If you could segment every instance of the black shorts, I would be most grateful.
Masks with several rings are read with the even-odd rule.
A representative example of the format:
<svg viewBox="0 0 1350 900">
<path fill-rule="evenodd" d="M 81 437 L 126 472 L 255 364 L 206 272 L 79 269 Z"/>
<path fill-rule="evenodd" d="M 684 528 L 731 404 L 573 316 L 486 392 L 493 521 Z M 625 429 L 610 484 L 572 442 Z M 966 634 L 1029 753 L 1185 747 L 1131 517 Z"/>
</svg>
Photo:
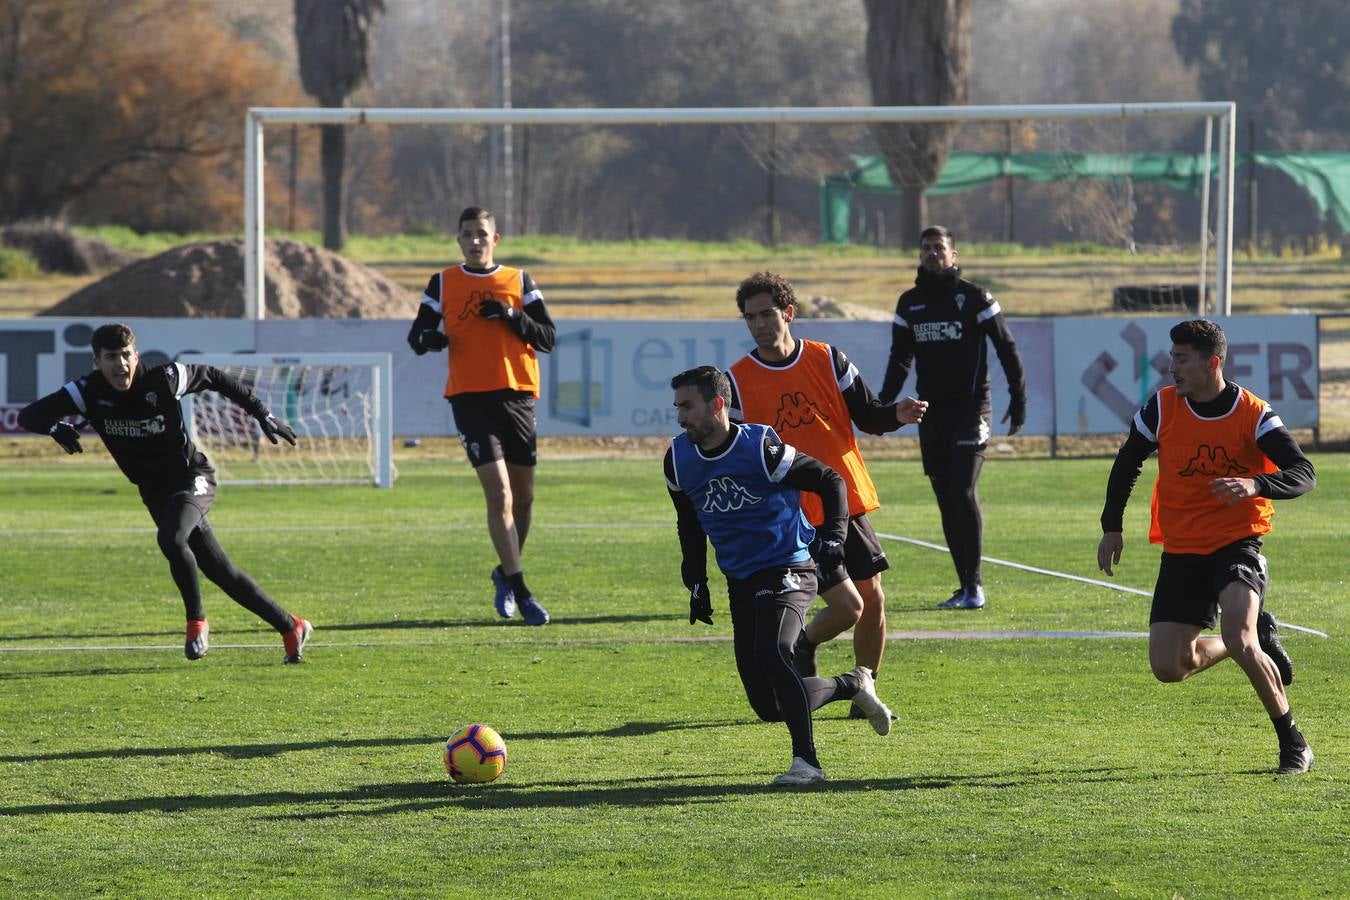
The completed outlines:
<svg viewBox="0 0 1350 900">
<path fill-rule="evenodd" d="M 474 468 L 503 459 L 508 463 L 524 466 L 536 466 L 536 421 L 533 396 L 527 392 L 507 391 L 460 394 L 449 398 L 459 437 Z"/>
<path fill-rule="evenodd" d="M 845 552 L 845 564 L 830 573 L 818 569 L 819 592 L 823 592 L 837 586 L 847 576 L 856 582 L 867 580 L 890 568 L 889 563 L 867 514 L 863 513 L 849 519 L 844 548 Z"/>
<path fill-rule="evenodd" d="M 190 503 L 199 509 L 204 520 L 214 500 L 216 493 L 216 483 L 213 471 L 193 471 L 184 474 L 178 479 L 161 484 L 139 487 L 140 495 L 154 522 L 158 525 L 171 500 L 181 495 Z"/>
<path fill-rule="evenodd" d="M 984 457 L 991 434 L 991 408 L 986 405 L 939 409 L 930 408 L 919 426 L 920 449 L 925 476 L 938 477 L 948 474 L 954 457 L 961 454 Z"/>
<path fill-rule="evenodd" d="M 761 570 L 743 579 L 727 578 L 729 600 L 732 612 L 733 624 L 747 617 L 752 618 L 754 611 L 780 605 L 788 606 L 799 611 L 803 617 L 812 604 L 817 593 L 816 568 L 809 562 Z"/>
<path fill-rule="evenodd" d="M 1213 629 L 1218 621 L 1218 598 L 1223 589 L 1235 581 L 1240 581 L 1259 593 L 1262 589 L 1259 559 L 1262 540 L 1258 537 L 1251 537 L 1226 545 L 1208 554 L 1162 553 L 1149 622 L 1173 622 L 1193 625 L 1205 629 Z"/>
</svg>

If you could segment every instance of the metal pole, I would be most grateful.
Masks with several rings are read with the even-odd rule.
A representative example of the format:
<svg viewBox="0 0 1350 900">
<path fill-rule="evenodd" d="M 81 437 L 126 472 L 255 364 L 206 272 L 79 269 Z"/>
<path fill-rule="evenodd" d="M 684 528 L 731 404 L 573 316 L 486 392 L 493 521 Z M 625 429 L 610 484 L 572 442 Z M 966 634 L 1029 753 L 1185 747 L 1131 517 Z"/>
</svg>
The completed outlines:
<svg viewBox="0 0 1350 900">
<path fill-rule="evenodd" d="M 510 0 L 498 0 L 500 9 L 499 29 L 500 27 L 501 108 L 509 111 L 512 107 L 512 83 L 510 53 Z M 503 125 L 502 144 L 502 158 L 503 200 L 500 229 L 509 232 L 514 204 L 514 186 L 512 124 L 508 122 Z"/>
<path fill-rule="evenodd" d="M 1249 117 L 1248 122 L 1249 151 L 1248 168 L 1248 208 L 1247 231 L 1247 251 L 1250 257 L 1256 254 L 1257 237 L 1258 190 L 1257 186 L 1255 154 L 1256 126 L 1255 117 Z"/>
<path fill-rule="evenodd" d="M 245 205 L 245 265 L 244 318 L 260 320 L 265 317 L 265 301 L 262 294 L 264 283 L 264 251 L 263 234 L 264 212 L 263 129 L 261 119 L 251 110 L 246 114 Z"/>
<path fill-rule="evenodd" d="M 1203 164 L 1201 172 L 1202 181 L 1201 192 L 1200 253 L 1197 313 L 1202 316 L 1206 314 L 1208 253 L 1210 231 L 1209 226 L 1209 214 L 1213 119 L 1208 117 L 1205 120 Z M 1222 301 L 1216 296 L 1216 305 Z M 1219 282 L 1216 274 L 1216 287 Z"/>
<path fill-rule="evenodd" d="M 1236 105 L 1229 103 L 1227 112 L 1220 117 L 1220 154 L 1219 217 L 1216 247 L 1216 266 L 1218 271 L 1221 308 L 1224 316 L 1232 315 L 1232 260 L 1234 216 L 1232 199 L 1233 195 L 1236 134 Z"/>
</svg>

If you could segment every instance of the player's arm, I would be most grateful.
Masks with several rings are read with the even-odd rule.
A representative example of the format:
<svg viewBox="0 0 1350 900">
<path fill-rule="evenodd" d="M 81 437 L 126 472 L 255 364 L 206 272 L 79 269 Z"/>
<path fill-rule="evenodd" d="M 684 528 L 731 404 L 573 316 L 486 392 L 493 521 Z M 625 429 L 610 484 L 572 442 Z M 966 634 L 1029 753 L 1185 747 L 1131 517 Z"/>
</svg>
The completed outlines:
<svg viewBox="0 0 1350 900">
<path fill-rule="evenodd" d="M 27 431 L 49 435 L 69 454 L 82 452 L 77 429 L 62 419 L 81 413 L 70 390 L 79 390 L 73 381 L 72 383 L 25 406 L 18 414 L 18 424 Z"/>
<path fill-rule="evenodd" d="M 431 277 L 407 337 L 407 342 L 414 353 L 420 356 L 429 351 L 438 352 L 445 349 L 449 342 L 441 327 L 443 312 L 441 301 L 441 274 L 437 273 Z"/>
<path fill-rule="evenodd" d="M 1147 459 L 1157 448 L 1156 431 L 1158 420 L 1156 394 L 1135 416 L 1128 436 L 1118 451 L 1108 478 L 1106 498 L 1100 521 L 1103 533 L 1098 550 L 1098 567 L 1108 575 L 1113 574 L 1112 566 L 1119 562 L 1123 544 L 1123 516 L 1129 497 Z"/>
<path fill-rule="evenodd" d="M 1214 495 L 1230 505 L 1247 498 L 1260 497 L 1276 500 L 1291 499 L 1312 490 L 1316 485 L 1316 476 L 1313 466 L 1276 414 L 1268 406 L 1257 425 L 1256 445 L 1279 469 L 1274 473 L 1260 474 L 1247 478 L 1228 476 L 1212 479 L 1210 483 Z"/>
<path fill-rule="evenodd" d="M 821 498 L 824 509 L 824 521 L 816 530 L 821 539 L 842 543 L 846 536 L 848 519 L 848 500 L 846 482 L 833 468 L 803 452 L 790 448 L 793 454 L 786 472 L 781 479 L 782 483 L 801 490 L 817 494 Z M 771 448 L 766 446 L 766 463 L 772 461 Z M 787 446 L 779 442 L 779 448 Z"/>
<path fill-rule="evenodd" d="M 277 419 L 263 402 L 250 389 L 237 379 L 220 369 L 212 366 L 176 363 L 166 368 L 171 388 L 176 398 L 180 398 L 186 394 L 209 390 L 226 397 L 256 419 L 265 437 L 275 445 L 280 437 L 293 447 L 296 443 L 296 434 L 288 424 Z"/>
<path fill-rule="evenodd" d="M 892 341 L 885 375 L 879 396 L 883 403 L 894 402 L 903 387 L 913 364 L 917 343 L 912 329 L 901 313 L 901 305 L 898 301 L 892 325 Z"/>
<path fill-rule="evenodd" d="M 854 424 L 865 433 L 880 435 L 892 432 L 907 424 L 917 423 L 921 420 L 927 404 L 908 397 L 899 403 L 884 403 L 874 394 L 857 369 L 839 348 L 831 346 L 832 360 L 839 390 L 844 399 Z"/>
<path fill-rule="evenodd" d="M 1016 434 L 1024 425 L 1026 416 L 1027 394 L 1023 363 L 1018 348 L 997 301 L 985 291 L 987 306 L 977 314 L 977 320 L 982 330 L 991 340 L 1004 371 L 1010 392 L 1009 408 L 1001 421 L 1010 423 L 1009 434 Z"/>
<path fill-rule="evenodd" d="M 489 299 L 480 302 L 480 314 L 483 318 L 503 321 L 517 336 L 540 352 L 549 352 L 553 349 L 556 338 L 556 327 L 548 311 L 541 292 L 528 274 L 522 271 L 522 310 L 519 311 L 499 300 Z"/>
<path fill-rule="evenodd" d="M 707 583 L 707 539 L 692 502 L 678 486 L 675 475 L 672 451 L 668 449 L 663 462 L 668 490 L 677 514 L 677 532 L 681 548 L 681 574 L 683 583 L 690 590 L 689 625 L 701 621 L 709 625 L 713 624 L 710 594 Z"/>
</svg>

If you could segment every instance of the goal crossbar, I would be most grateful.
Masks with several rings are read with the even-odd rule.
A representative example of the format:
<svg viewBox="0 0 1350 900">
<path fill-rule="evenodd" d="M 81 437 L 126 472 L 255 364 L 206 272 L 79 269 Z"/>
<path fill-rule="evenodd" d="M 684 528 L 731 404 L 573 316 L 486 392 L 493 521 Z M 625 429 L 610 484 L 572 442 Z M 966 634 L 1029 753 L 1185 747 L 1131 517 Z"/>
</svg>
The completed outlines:
<svg viewBox="0 0 1350 900">
<path fill-rule="evenodd" d="M 1216 310 L 1225 315 L 1231 313 L 1231 271 L 1236 123 L 1236 103 L 1224 101 L 1194 102 L 1050 104 L 896 107 L 875 106 L 839 107 L 549 108 L 309 108 L 255 107 L 247 110 L 245 128 L 245 318 L 264 318 L 264 263 L 262 251 L 264 230 L 264 126 L 268 124 L 350 125 L 369 124 L 520 125 L 800 124 L 857 124 L 935 122 L 1018 121 L 1028 119 L 1110 119 L 1189 118 L 1218 121 L 1216 264 Z"/>
</svg>

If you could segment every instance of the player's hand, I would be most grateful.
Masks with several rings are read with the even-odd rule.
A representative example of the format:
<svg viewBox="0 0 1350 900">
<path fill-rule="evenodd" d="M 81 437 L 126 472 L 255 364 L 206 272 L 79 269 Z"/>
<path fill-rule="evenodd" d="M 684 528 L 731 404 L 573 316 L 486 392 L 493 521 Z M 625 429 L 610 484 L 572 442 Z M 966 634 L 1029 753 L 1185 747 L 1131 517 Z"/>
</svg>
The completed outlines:
<svg viewBox="0 0 1350 900">
<path fill-rule="evenodd" d="M 917 424 L 921 422 L 929 405 L 927 401 L 922 401 L 912 397 L 907 397 L 897 403 L 895 408 L 897 421 L 901 424 Z"/>
<path fill-rule="evenodd" d="M 845 559 L 844 544 L 839 541 L 817 537 L 810 545 L 809 551 L 822 573 L 832 572 L 844 565 Z"/>
<path fill-rule="evenodd" d="M 296 434 L 288 424 L 277 420 L 271 413 L 258 418 L 263 433 L 274 445 L 278 443 L 278 436 L 287 441 L 291 446 L 295 446 L 297 442 Z"/>
<path fill-rule="evenodd" d="M 1243 499 L 1248 499 L 1259 495 L 1255 479 L 1247 478 L 1223 477 L 1210 480 L 1210 488 L 1214 496 L 1224 502 L 1227 506 L 1231 506 Z"/>
<path fill-rule="evenodd" d="M 1098 547 L 1098 561 L 1099 569 L 1108 575 L 1113 575 L 1113 565 L 1119 564 L 1123 547 L 1123 534 L 1119 532 L 1104 532 Z"/>
<path fill-rule="evenodd" d="M 1008 435 L 1015 435 L 1022 429 L 1026 420 L 1026 398 L 1015 398 L 1011 401 L 1008 409 L 1001 423 L 1011 423 L 1008 431 Z"/>
<path fill-rule="evenodd" d="M 48 430 L 53 439 L 69 454 L 82 453 L 83 449 L 80 442 L 78 430 L 70 424 L 64 421 L 59 421 Z"/>
<path fill-rule="evenodd" d="M 426 328 L 412 331 L 409 336 L 408 342 L 414 353 L 420 356 L 429 351 L 434 352 L 439 352 L 447 347 L 449 342 L 445 334 L 436 328 Z"/>
<path fill-rule="evenodd" d="M 509 321 L 519 314 L 514 308 L 499 300 L 491 299 L 480 300 L 479 315 L 485 319 L 504 319 Z"/>
<path fill-rule="evenodd" d="M 697 620 L 709 625 L 713 624 L 711 601 L 708 586 L 705 581 L 696 584 L 690 589 L 689 625 L 693 625 Z"/>
</svg>

